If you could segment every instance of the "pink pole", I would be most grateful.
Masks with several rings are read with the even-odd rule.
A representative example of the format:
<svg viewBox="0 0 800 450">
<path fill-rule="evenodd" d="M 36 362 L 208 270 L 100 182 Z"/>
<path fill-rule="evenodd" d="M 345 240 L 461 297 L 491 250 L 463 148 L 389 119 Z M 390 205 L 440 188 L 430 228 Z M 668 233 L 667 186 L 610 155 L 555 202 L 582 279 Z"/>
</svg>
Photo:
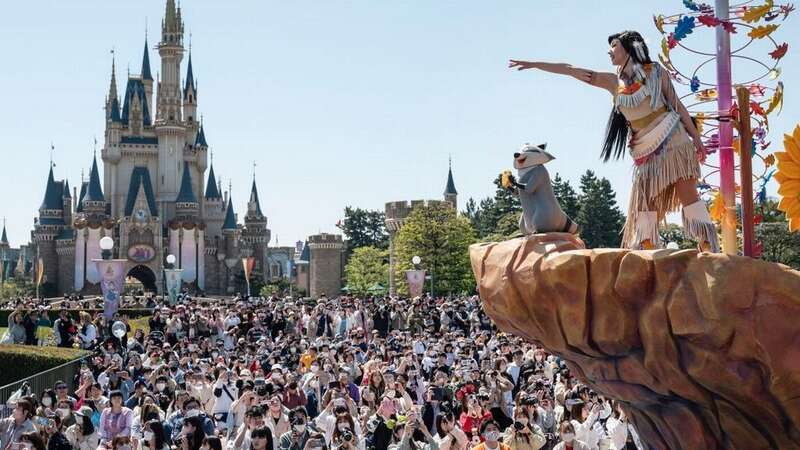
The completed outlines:
<svg viewBox="0 0 800 450">
<path fill-rule="evenodd" d="M 725 215 L 722 221 L 722 250 L 728 254 L 737 254 L 737 247 L 735 209 L 736 200 L 735 191 L 734 157 L 732 143 L 732 125 L 728 117 L 732 104 L 732 95 L 730 34 L 720 25 L 716 25 L 716 63 L 717 75 L 718 109 L 721 117 L 719 123 L 720 191 L 726 207 Z M 719 20 L 729 20 L 729 0 L 715 0 L 715 15 Z M 739 105 L 740 108 L 749 108 L 749 105 Z"/>
</svg>

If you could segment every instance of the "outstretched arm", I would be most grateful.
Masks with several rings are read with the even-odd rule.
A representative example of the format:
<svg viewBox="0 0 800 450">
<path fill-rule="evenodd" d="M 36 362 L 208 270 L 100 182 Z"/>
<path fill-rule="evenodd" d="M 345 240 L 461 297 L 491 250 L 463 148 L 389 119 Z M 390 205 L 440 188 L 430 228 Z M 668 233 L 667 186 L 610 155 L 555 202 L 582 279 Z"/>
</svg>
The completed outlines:
<svg viewBox="0 0 800 450">
<path fill-rule="evenodd" d="M 509 61 L 509 68 L 515 68 L 520 71 L 533 68 L 553 73 L 570 76 L 593 86 L 602 88 L 614 94 L 617 88 L 618 81 L 615 74 L 607 72 L 598 72 L 582 68 L 574 67 L 569 64 L 561 63 L 553 63 L 517 60 L 513 59 Z"/>
</svg>

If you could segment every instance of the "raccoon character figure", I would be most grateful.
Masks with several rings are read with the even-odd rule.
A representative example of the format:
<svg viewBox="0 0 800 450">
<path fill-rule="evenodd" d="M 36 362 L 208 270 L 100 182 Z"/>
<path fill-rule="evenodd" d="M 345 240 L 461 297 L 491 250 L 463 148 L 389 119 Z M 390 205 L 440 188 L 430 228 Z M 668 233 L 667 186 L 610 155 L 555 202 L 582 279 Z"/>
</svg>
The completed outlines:
<svg viewBox="0 0 800 450">
<path fill-rule="evenodd" d="M 537 233 L 562 232 L 578 235 L 579 229 L 578 225 L 563 212 L 555 196 L 548 172 L 544 164 L 556 158 L 545 150 L 547 144 L 542 144 L 537 146 L 525 143 L 514 156 L 514 167 L 517 171 L 516 179 L 509 170 L 502 174 L 502 185 L 513 192 L 519 197 L 523 209 L 519 225 L 520 231 L 524 236 Z"/>
</svg>

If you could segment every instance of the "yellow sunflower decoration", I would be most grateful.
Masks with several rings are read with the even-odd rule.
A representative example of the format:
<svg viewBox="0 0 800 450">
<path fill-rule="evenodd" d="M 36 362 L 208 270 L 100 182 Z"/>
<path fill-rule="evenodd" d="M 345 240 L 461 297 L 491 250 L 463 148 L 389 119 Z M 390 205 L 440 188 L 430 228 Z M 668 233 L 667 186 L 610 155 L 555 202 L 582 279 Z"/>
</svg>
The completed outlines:
<svg viewBox="0 0 800 450">
<path fill-rule="evenodd" d="M 774 176 L 779 185 L 778 192 L 781 197 L 778 209 L 784 212 L 789 223 L 789 228 L 791 232 L 800 230 L 800 125 L 797 125 L 792 134 L 784 134 L 784 152 L 774 152 L 777 162 L 777 171 Z"/>
</svg>

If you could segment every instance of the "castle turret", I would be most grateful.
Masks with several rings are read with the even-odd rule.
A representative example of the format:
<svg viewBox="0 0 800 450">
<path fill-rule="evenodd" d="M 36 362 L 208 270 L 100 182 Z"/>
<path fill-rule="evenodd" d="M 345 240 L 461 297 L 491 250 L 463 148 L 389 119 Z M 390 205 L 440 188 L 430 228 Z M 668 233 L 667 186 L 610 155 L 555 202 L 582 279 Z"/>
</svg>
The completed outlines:
<svg viewBox="0 0 800 450">
<path fill-rule="evenodd" d="M 95 155 L 93 162 L 87 187 L 85 194 L 82 200 L 82 211 L 88 216 L 98 219 L 104 218 L 106 210 L 106 204 L 99 178 L 99 172 Z"/>
<path fill-rule="evenodd" d="M 183 114 L 188 127 L 193 128 L 196 132 L 195 124 L 197 120 L 196 112 L 197 110 L 197 87 L 194 79 L 192 63 L 191 51 L 189 54 L 188 63 L 187 74 L 183 91 Z"/>
<path fill-rule="evenodd" d="M 267 227 L 267 219 L 264 215 L 261 209 L 255 178 L 254 176 L 251 188 L 250 196 L 247 207 L 247 213 L 244 220 L 245 224 L 245 229 L 241 239 L 252 249 L 252 254 L 255 258 L 255 271 L 265 274 L 267 250 L 271 235 L 270 231 Z"/>
<path fill-rule="evenodd" d="M 451 203 L 452 207 L 457 209 L 457 198 L 458 194 L 456 190 L 453 178 L 452 169 L 452 165 L 450 161 L 448 172 L 448 176 L 446 186 L 444 193 L 444 201 Z"/>
<path fill-rule="evenodd" d="M 72 226 L 73 211 L 72 202 L 72 197 L 70 193 L 70 189 L 68 181 L 65 181 L 65 186 L 63 190 L 62 201 L 62 207 L 64 219 L 67 226 Z"/>
<path fill-rule="evenodd" d="M 226 211 L 222 196 L 219 190 L 212 162 L 210 168 L 207 183 L 203 200 L 203 217 L 207 227 L 207 234 L 208 238 L 221 237 L 222 233 L 222 227 Z"/>
<path fill-rule="evenodd" d="M 198 219 L 199 208 L 199 204 L 193 190 L 189 164 L 188 161 L 184 161 L 180 190 L 176 199 L 176 217 L 182 220 L 189 220 L 194 221 Z"/>
<path fill-rule="evenodd" d="M 52 162 L 51 164 L 45 190 L 44 198 L 39 210 L 39 216 L 36 220 L 33 235 L 33 239 L 36 245 L 37 256 L 44 262 L 44 272 L 43 276 L 44 282 L 59 283 L 59 263 L 57 251 L 56 240 L 65 228 L 63 195 L 65 186 L 63 182 L 54 179 Z"/>
<path fill-rule="evenodd" d="M 152 101 L 153 97 L 153 79 L 150 66 L 148 44 L 147 38 L 145 39 L 141 73 L 141 77 L 145 92 L 145 98 L 148 110 L 153 112 L 153 105 Z"/>
<path fill-rule="evenodd" d="M 315 299 L 323 295 L 334 297 L 339 295 L 342 285 L 342 255 L 344 244 L 341 235 L 336 235 L 324 233 L 310 236 L 308 246 L 310 250 L 310 296 Z"/>
</svg>

